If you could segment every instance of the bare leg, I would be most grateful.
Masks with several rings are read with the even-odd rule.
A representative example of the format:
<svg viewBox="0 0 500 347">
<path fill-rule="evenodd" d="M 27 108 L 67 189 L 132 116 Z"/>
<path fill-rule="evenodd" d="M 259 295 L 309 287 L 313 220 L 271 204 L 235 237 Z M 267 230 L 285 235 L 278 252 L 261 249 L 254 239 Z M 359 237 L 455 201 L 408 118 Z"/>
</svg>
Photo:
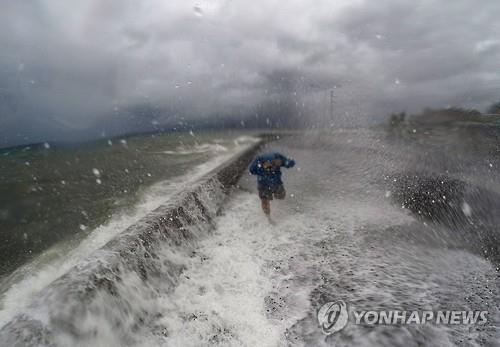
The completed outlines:
<svg viewBox="0 0 500 347">
<path fill-rule="evenodd" d="M 270 200 L 266 199 L 261 199 L 261 203 L 262 209 L 265 214 L 269 219 L 270 216 Z"/>
<path fill-rule="evenodd" d="M 266 199 L 261 199 L 261 202 L 262 208 L 268 220 L 271 225 L 275 225 L 275 223 L 270 214 L 270 200 Z"/>
</svg>

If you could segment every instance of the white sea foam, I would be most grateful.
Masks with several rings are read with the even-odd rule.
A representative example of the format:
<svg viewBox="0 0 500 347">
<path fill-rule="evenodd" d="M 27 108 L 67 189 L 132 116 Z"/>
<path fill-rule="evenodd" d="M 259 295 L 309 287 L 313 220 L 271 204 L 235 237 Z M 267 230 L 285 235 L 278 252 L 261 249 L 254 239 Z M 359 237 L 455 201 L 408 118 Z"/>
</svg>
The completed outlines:
<svg viewBox="0 0 500 347">
<path fill-rule="evenodd" d="M 208 143 L 199 143 L 189 146 L 183 145 L 179 146 L 174 150 L 167 150 L 160 153 L 172 155 L 186 155 L 208 153 L 212 153 L 216 154 L 221 153 L 226 153 L 230 151 L 228 140 L 220 139 L 215 139 Z M 247 136 L 243 135 L 231 141 L 233 145 L 239 146 L 258 141 L 256 137 Z"/>
<path fill-rule="evenodd" d="M 306 184 L 299 170 L 286 171 L 285 183 L 289 195 L 285 201 L 272 201 L 272 213 L 277 225 L 270 225 L 263 216 L 257 195 L 243 192 L 234 195 L 224 215 L 216 219 L 216 228 L 210 236 L 199 240 L 192 255 L 187 247 L 167 247 L 157 252 L 160 260 L 184 269 L 173 289 L 161 283 L 153 286 L 140 280 L 135 272 L 128 272 L 119 285 L 121 297 L 130 311 L 143 313 L 152 318 L 137 331 L 131 331 L 129 321 L 120 330 L 115 329 L 103 310 L 116 311 L 118 316 L 121 308 L 106 303 L 101 311 L 88 310 L 92 313 L 83 324 L 97 328 L 91 342 L 73 337 L 62 345 L 99 346 L 129 345 L 134 346 L 189 346 L 212 345 L 222 346 L 345 345 L 367 346 L 382 345 L 406 346 L 410 338 L 420 345 L 448 346 L 472 337 L 477 341 L 487 335 L 478 331 L 470 331 L 468 327 L 443 327 L 425 326 L 368 328 L 349 323 L 342 333 L 325 338 L 318 325 L 315 311 L 325 300 L 342 299 L 357 309 L 369 309 L 381 307 L 437 307 L 443 305 L 454 307 L 483 304 L 493 306 L 499 296 L 487 287 L 492 285 L 495 274 L 489 262 L 478 256 L 460 249 L 433 244 L 430 239 L 440 230 L 419 224 L 409 212 L 400 208 L 385 197 L 386 186 L 372 183 L 377 174 L 367 170 L 364 152 L 346 146 L 343 151 L 302 150 L 295 148 L 293 154 L 300 168 L 309 169 Z M 334 138 L 340 145 L 346 142 L 342 135 Z M 244 189 L 250 190 L 243 177 L 241 185 Z M 132 341 L 122 338 L 128 332 Z M 124 315 L 124 322 L 134 315 Z"/>
<path fill-rule="evenodd" d="M 342 299 L 361 310 L 388 305 L 408 305 L 412 307 L 462 304 L 459 293 L 481 291 L 492 277 L 491 264 L 476 255 L 459 250 L 428 246 L 424 239 L 433 233 L 428 227 L 418 224 L 410 213 L 394 205 L 385 196 L 385 187 L 366 183 L 364 162 L 356 161 L 340 151 L 335 154 L 335 165 L 349 170 L 347 174 L 338 169 L 334 178 L 331 174 L 331 153 L 303 151 L 295 148 L 294 155 L 299 165 L 310 168 L 307 184 L 294 170 L 286 171 L 285 183 L 290 196 L 284 201 L 272 201 L 272 213 L 277 225 L 269 225 L 263 216 L 257 196 L 244 192 L 234 196 L 224 215 L 218 219 L 216 229 L 210 237 L 201 241 L 193 257 L 181 261 L 186 267 L 174 291 L 162 296 L 158 304 L 164 316 L 157 321 L 166 336 L 145 333 L 138 345 L 193 346 L 207 345 L 226 346 L 266 346 L 305 345 L 324 346 L 332 344 L 367 346 L 392 344 L 398 346 L 406 346 L 410 335 L 422 344 L 439 346 L 452 345 L 454 333 L 463 339 L 474 334 L 465 327 L 458 327 L 451 333 L 447 327 L 412 327 L 407 329 L 381 327 L 371 332 L 363 326 L 347 325 L 345 334 L 337 334 L 327 341 L 318 325 L 315 312 L 325 300 Z M 472 278 L 472 274 L 477 277 L 465 283 L 460 278 Z"/>
<path fill-rule="evenodd" d="M 189 174 L 157 183 L 146 190 L 141 200 L 134 208 L 133 212 L 128 211 L 116 214 L 106 223 L 98 227 L 76 246 L 64 242 L 56 245 L 45 251 L 31 262 L 20 268 L 2 282 L 1 286 L 2 296 L 0 303 L 1 307 L 0 314 L 0 327 L 29 304 L 35 295 L 53 281 L 64 274 L 71 268 L 89 256 L 92 252 L 101 247 L 126 228 L 139 220 L 151 211 L 163 204 L 169 197 L 191 185 L 198 179 L 236 154 L 247 148 L 249 144 L 254 142 L 256 138 L 251 138 L 251 142 L 247 139 L 239 139 L 239 145 L 216 155 L 209 160 L 195 167 Z"/>
<path fill-rule="evenodd" d="M 169 313 L 158 322 L 170 333 L 164 342 L 168 345 L 177 346 L 196 346 L 209 344 L 222 345 L 276 346 L 282 334 L 279 324 L 267 319 L 263 300 L 267 293 L 273 289 L 272 284 L 262 270 L 266 265 L 266 245 L 272 244 L 271 239 L 277 237 L 277 231 L 271 231 L 266 220 L 249 221 L 248 216 L 260 215 L 254 196 L 243 194 L 237 197 L 228 213 L 220 219 L 215 234 L 201 242 L 198 251 L 188 262 L 188 270 L 183 273 L 181 281 L 172 294 L 162 298 L 160 302 L 164 311 Z M 248 233 L 249 223 L 253 225 L 252 234 Z"/>
<path fill-rule="evenodd" d="M 227 152 L 229 151 L 228 147 L 218 143 L 206 143 L 202 144 L 198 144 L 191 146 L 180 146 L 176 148 L 177 149 L 172 151 L 168 150 L 161 152 L 165 154 L 178 155 L 185 155 L 205 153 L 209 152 L 216 153 Z"/>
</svg>

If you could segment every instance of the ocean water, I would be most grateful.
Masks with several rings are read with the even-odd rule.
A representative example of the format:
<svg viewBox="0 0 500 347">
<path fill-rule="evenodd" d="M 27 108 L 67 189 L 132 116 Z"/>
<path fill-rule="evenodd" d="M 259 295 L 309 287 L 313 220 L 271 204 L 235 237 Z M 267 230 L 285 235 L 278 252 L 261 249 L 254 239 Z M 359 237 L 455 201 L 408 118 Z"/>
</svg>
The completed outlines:
<svg viewBox="0 0 500 347">
<path fill-rule="evenodd" d="M 90 298 L 69 302 L 66 291 L 75 289 L 65 283 L 42 290 L 29 301 L 24 298 L 37 279 L 29 278 L 17 290 L 11 289 L 4 298 L 8 304 L 0 315 L 4 324 L 16 314 L 19 319 L 0 329 L 0 341 L 11 345 L 100 346 L 478 346 L 497 346 L 500 339 L 499 244 L 500 207 L 498 133 L 496 129 L 437 129 L 423 133 L 395 134 L 379 128 L 291 133 L 267 144 L 263 151 L 276 150 L 295 159 L 298 165 L 283 174 L 287 196 L 285 200 L 271 202 L 274 224 L 270 224 L 261 211 L 254 177 L 248 174 L 243 176 L 221 215 L 213 219 L 214 230 L 199 230 L 195 237 L 179 242 L 162 241 L 154 247 L 154 254 L 139 260 L 155 265 L 145 267 L 143 277 L 125 264 L 106 264 L 106 255 L 85 261 L 101 261 L 107 271 L 101 275 L 107 286 L 97 288 Z M 469 310 L 488 311 L 488 323 L 481 325 L 357 325 L 350 322 L 342 331 L 328 336 L 322 333 L 316 314 L 324 303 L 344 300 L 350 310 Z M 74 280 L 79 289 L 94 288 L 75 274 L 62 280 Z M 26 303 L 20 307 L 16 300 Z"/>
<path fill-rule="evenodd" d="M 67 146 L 46 144 L 2 150 L 0 156 L 0 322 L 9 319 L 35 295 L 52 281 L 118 234 L 205 174 L 255 142 L 256 138 L 248 134 L 233 132 L 210 132 L 186 133 L 137 136 L 106 140 L 88 144 Z"/>
</svg>

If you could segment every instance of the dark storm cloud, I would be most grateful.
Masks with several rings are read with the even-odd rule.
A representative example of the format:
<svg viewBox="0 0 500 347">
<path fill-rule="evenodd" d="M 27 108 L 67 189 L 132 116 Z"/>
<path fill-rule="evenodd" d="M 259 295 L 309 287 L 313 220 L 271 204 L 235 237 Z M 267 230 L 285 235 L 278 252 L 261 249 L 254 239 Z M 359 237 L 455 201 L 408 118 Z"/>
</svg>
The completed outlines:
<svg viewBox="0 0 500 347">
<path fill-rule="evenodd" d="M 500 6 L 496 0 L 416 1 L 407 0 L 353 1 L 270 1 L 252 2 L 237 0 L 166 1 L 98 0 L 67 1 L 59 0 L 33 1 L 2 1 L 0 15 L 0 134 L 3 144 L 80 136 L 94 136 L 102 130 L 112 133 L 131 130 L 126 126 L 137 128 L 141 120 L 150 125 L 177 119 L 204 118 L 219 115 L 241 117 L 258 110 L 264 118 L 277 116 L 299 117 L 302 125 L 324 124 L 328 110 L 330 89 L 335 89 L 335 123 L 359 123 L 376 120 L 387 112 L 453 105 L 483 109 L 500 97 L 500 28 L 498 22 Z M 136 109 L 157 111 L 138 115 L 134 114 Z"/>
</svg>

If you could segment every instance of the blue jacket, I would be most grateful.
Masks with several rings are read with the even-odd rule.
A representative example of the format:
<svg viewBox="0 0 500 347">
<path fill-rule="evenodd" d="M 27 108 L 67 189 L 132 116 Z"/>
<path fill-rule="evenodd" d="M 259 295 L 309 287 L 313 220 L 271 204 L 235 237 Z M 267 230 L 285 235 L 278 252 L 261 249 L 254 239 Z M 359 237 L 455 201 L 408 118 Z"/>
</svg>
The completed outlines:
<svg viewBox="0 0 500 347">
<path fill-rule="evenodd" d="M 286 168 L 290 168 L 295 165 L 295 161 L 287 158 L 281 154 L 277 152 L 271 152 L 273 153 L 268 153 L 258 156 L 250 166 L 249 170 L 252 175 L 258 175 L 258 185 L 274 186 L 282 184 L 280 167 L 274 169 L 268 170 L 264 169 L 262 164 L 267 161 L 271 161 L 275 159 L 280 159 L 282 162 L 282 166 Z"/>
</svg>

